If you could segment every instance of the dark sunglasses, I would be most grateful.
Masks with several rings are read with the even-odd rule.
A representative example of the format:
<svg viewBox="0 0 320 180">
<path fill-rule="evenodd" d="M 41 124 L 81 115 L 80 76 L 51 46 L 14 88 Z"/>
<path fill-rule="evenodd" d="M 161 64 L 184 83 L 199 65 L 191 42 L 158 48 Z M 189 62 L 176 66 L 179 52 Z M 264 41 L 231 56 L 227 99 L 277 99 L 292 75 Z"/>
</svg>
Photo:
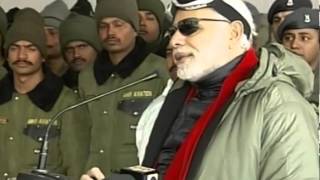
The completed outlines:
<svg viewBox="0 0 320 180">
<path fill-rule="evenodd" d="M 206 21 L 223 22 L 230 23 L 230 21 L 229 20 L 219 19 L 198 18 L 197 18 L 187 18 L 182 20 L 177 23 L 177 27 L 175 26 L 170 27 L 168 31 L 169 36 L 172 37 L 178 29 L 180 33 L 185 36 L 189 36 L 199 30 L 200 27 L 199 22 L 202 21 Z"/>
</svg>

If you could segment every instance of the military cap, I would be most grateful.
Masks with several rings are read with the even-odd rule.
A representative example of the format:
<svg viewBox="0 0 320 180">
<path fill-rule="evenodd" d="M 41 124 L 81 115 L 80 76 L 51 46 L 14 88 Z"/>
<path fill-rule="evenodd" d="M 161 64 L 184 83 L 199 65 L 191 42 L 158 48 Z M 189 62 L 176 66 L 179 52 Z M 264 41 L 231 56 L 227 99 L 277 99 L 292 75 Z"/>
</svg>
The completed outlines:
<svg viewBox="0 0 320 180">
<path fill-rule="evenodd" d="M 110 17 L 116 17 L 121 19 L 127 22 L 132 25 L 133 28 L 137 31 L 139 31 L 139 25 L 138 8 L 136 0 L 101 0 L 97 2 L 97 3 L 94 16 L 97 22 L 99 23 L 103 18 Z"/>
<path fill-rule="evenodd" d="M 45 57 L 47 56 L 46 41 L 46 39 L 44 29 L 44 23 L 42 18 L 40 14 L 35 10 L 31 8 L 25 8 L 18 11 L 14 18 L 14 20 L 11 26 L 6 33 L 4 47 L 7 53 L 9 46 L 13 43 L 17 41 L 23 40 L 31 42 L 34 45 L 38 48 L 41 54 Z"/>
<path fill-rule="evenodd" d="M 312 8 L 312 4 L 311 0 L 275 0 L 273 4 L 271 6 L 268 12 L 268 20 L 269 24 L 272 24 L 272 20 L 274 15 L 280 12 L 286 11 L 290 11 L 295 10 L 302 7 Z"/>
<path fill-rule="evenodd" d="M 149 11 L 153 13 L 156 17 L 158 21 L 160 28 L 161 32 L 164 28 L 165 12 L 165 8 L 161 0 L 137 0 L 138 9 L 141 10 Z"/>
<path fill-rule="evenodd" d="M 70 12 L 67 6 L 64 1 L 60 0 L 55 0 L 55 1 L 48 5 L 41 11 L 41 15 L 43 16 L 44 20 L 45 26 L 48 26 L 53 27 L 58 29 L 62 21 L 66 19 L 69 16 Z"/>
<path fill-rule="evenodd" d="M 3 8 L 1 6 L 0 9 L 0 33 L 2 37 L 4 37 L 6 33 L 7 29 L 7 23 L 8 25 L 6 14 Z"/>
<path fill-rule="evenodd" d="M 66 48 L 66 47 L 70 42 L 75 41 L 83 41 L 89 44 L 98 52 L 100 51 L 102 47 L 101 46 L 97 28 L 95 20 L 93 18 L 75 13 L 72 13 L 66 20 L 62 22 L 59 28 L 60 36 L 60 40 L 62 51 L 65 52 Z"/>
<path fill-rule="evenodd" d="M 281 24 L 278 29 L 277 34 L 277 39 L 280 43 L 281 41 L 281 40 L 285 31 L 291 29 L 304 29 L 308 28 L 309 29 L 319 29 L 319 10 L 308 8 L 300 8 L 287 16 L 283 22 Z"/>
</svg>

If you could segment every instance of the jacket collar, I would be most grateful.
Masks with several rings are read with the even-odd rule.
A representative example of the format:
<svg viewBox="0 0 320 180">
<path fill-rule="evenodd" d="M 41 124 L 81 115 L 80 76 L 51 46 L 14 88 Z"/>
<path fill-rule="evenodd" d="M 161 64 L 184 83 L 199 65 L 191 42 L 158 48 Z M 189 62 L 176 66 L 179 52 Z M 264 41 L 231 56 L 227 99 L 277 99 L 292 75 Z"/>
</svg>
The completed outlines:
<svg viewBox="0 0 320 180">
<path fill-rule="evenodd" d="M 78 89 L 78 80 L 79 72 L 73 71 L 69 68 L 66 72 L 62 77 L 63 80 L 65 85 L 68 87 L 72 89 Z"/>
<path fill-rule="evenodd" d="M 49 70 L 45 70 L 45 76 L 44 78 L 34 89 L 27 93 L 28 96 L 31 101 L 38 107 L 43 110 L 47 112 L 51 110 L 52 109 L 60 94 L 63 88 L 63 83 L 61 79 L 53 74 Z M 0 103 L 1 105 L 11 100 L 13 93 L 15 92 L 13 80 L 13 76 L 12 72 L 8 72 L 6 76 L 1 80 L 0 81 Z"/>
<path fill-rule="evenodd" d="M 117 65 L 113 65 L 106 50 L 101 51 L 98 55 L 93 67 L 94 71 L 94 75 L 97 83 L 98 85 L 102 85 L 109 77 L 112 73 L 116 73 L 120 75 L 120 77 L 125 78 L 129 76 L 143 61 L 149 53 L 148 48 L 147 50 L 146 43 L 139 37 L 136 38 L 136 43 L 134 49 Z"/>
</svg>

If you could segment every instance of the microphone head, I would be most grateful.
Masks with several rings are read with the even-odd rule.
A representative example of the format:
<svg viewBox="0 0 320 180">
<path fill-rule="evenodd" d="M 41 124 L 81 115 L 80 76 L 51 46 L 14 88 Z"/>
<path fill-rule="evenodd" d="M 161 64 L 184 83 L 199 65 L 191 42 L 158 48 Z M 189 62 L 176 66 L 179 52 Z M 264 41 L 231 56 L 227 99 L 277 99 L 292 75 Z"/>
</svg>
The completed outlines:
<svg viewBox="0 0 320 180">
<path fill-rule="evenodd" d="M 157 77 L 161 76 L 160 75 L 160 74 L 159 70 L 156 70 L 149 75 L 154 76 L 154 78 Z"/>
<path fill-rule="evenodd" d="M 156 78 L 160 76 L 160 72 L 157 70 L 155 70 L 155 71 L 145 76 L 141 79 L 142 81 L 149 80 Z"/>
</svg>

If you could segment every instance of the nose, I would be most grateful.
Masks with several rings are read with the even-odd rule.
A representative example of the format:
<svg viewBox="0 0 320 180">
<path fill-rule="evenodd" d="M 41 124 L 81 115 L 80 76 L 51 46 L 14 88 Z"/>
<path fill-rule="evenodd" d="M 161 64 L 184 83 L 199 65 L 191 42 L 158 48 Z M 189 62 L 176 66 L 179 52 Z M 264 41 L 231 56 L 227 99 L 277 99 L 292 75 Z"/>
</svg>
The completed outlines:
<svg viewBox="0 0 320 180">
<path fill-rule="evenodd" d="M 291 42 L 291 48 L 294 49 L 300 49 L 301 45 L 301 43 L 299 39 L 298 38 L 294 38 Z"/>
<path fill-rule="evenodd" d="M 144 17 L 140 16 L 139 19 L 139 25 L 141 26 L 145 26 L 146 25 Z"/>
<path fill-rule="evenodd" d="M 78 48 L 74 48 L 73 54 L 74 58 L 79 58 L 80 56 L 80 50 Z"/>
<path fill-rule="evenodd" d="M 182 35 L 179 31 L 180 30 L 175 31 L 174 33 L 171 37 L 169 44 L 174 49 L 180 46 L 183 46 L 185 44 L 186 40 L 186 36 Z"/>
<path fill-rule="evenodd" d="M 108 36 L 116 34 L 115 33 L 115 28 L 112 26 L 110 26 L 107 31 L 107 34 Z"/>
<path fill-rule="evenodd" d="M 23 48 L 18 51 L 18 56 L 19 60 L 26 60 L 27 58 L 27 54 L 25 49 Z"/>
</svg>

